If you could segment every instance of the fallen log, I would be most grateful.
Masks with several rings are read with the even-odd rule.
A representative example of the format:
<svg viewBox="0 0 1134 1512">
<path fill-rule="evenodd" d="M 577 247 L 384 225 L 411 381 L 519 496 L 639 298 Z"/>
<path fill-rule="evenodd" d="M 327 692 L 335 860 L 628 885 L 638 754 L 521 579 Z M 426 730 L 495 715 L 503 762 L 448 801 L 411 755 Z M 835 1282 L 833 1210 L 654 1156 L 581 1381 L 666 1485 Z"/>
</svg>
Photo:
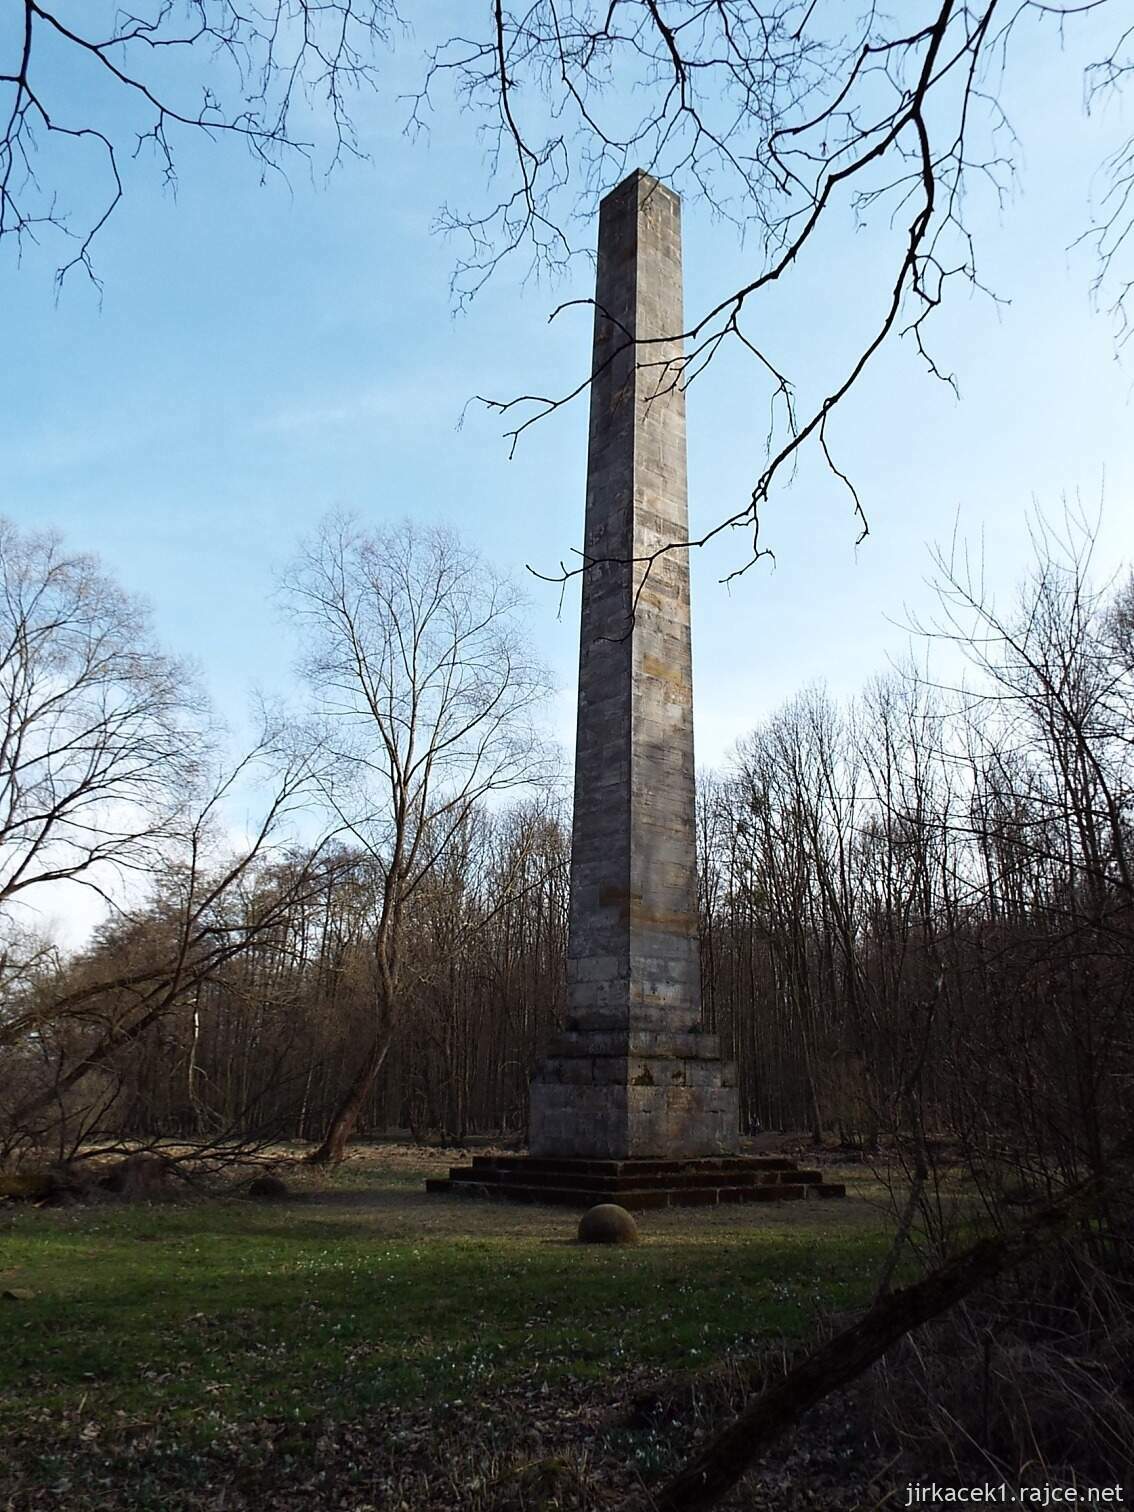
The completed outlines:
<svg viewBox="0 0 1134 1512">
<path fill-rule="evenodd" d="M 981 1240 L 913 1284 L 880 1297 L 858 1322 L 834 1336 L 795 1366 L 776 1385 L 765 1390 L 724 1429 L 716 1435 L 660 1489 L 650 1494 L 643 1505 L 653 1512 L 701 1512 L 717 1504 L 774 1442 L 794 1426 L 807 1410 L 832 1393 L 850 1384 L 909 1331 L 943 1314 L 983 1284 L 1006 1274 L 1067 1234 L 1077 1224 L 1092 1217 L 1126 1173 L 1123 1168 L 1134 1152 L 1134 1135 L 1117 1146 L 1102 1170 L 1004 1233 Z"/>
</svg>

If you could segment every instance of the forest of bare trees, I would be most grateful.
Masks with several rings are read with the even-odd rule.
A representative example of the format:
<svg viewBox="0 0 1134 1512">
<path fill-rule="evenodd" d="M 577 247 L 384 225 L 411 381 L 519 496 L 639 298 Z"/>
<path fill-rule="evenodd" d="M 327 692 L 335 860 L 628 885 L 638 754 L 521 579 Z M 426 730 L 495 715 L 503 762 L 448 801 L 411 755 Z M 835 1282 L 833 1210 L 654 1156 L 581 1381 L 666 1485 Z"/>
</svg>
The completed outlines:
<svg viewBox="0 0 1134 1512">
<path fill-rule="evenodd" d="M 326 520 L 280 583 L 298 637 L 296 704 L 264 716 L 253 748 L 234 757 L 187 668 L 156 647 L 144 609 L 54 537 L 0 531 L 0 918 L 0 1165 L 82 1176 L 108 1154 L 155 1150 L 199 1174 L 286 1141 L 320 1164 L 339 1164 L 355 1139 L 391 1134 L 432 1144 L 526 1138 L 528 1078 L 565 1012 L 570 820 L 560 766 L 539 729 L 547 676 L 530 654 L 520 597 L 452 533 L 406 526 L 374 532 L 345 517 Z M 1130 1280 L 1128 1187 L 1134 962 L 1134 576 L 1095 583 L 1092 524 L 1070 509 L 1056 527 L 1036 516 L 1030 559 L 1010 603 L 995 603 L 962 545 L 935 556 L 936 616 L 910 625 L 907 657 L 845 701 L 813 686 L 739 735 L 730 761 L 699 779 L 697 823 L 703 1023 L 738 1063 L 743 1130 L 780 1131 L 870 1163 L 891 1189 L 893 1226 L 872 1309 L 761 1394 L 664 1489 L 659 1506 L 709 1507 L 804 1410 L 876 1363 L 877 1420 L 947 1474 L 1059 1456 L 1063 1422 L 1078 1424 L 1077 1474 L 1122 1475 L 1130 1448 L 1122 1353 Z M 66 945 L 50 933 L 51 912 L 83 888 L 100 898 L 104 915 L 87 939 Z M 930 1268 L 914 1286 L 895 1287 L 913 1249 Z M 1018 1403 L 1045 1380 L 1052 1417 Z M 985 1361 L 980 1410 L 963 1382 Z M 931 1346 L 901 1340 L 921 1323 L 934 1330 Z M 965 1248 L 973 1221 L 996 1234 Z"/>
<path fill-rule="evenodd" d="M 154 745 L 185 714 L 162 663 L 91 563 L 61 567 L 45 546 L 6 535 L 6 924 L 0 1134 L 9 1155 L 40 1142 L 64 1155 L 95 1135 L 215 1141 L 287 1138 L 321 1144 L 352 1096 L 355 1134 L 398 1130 L 445 1140 L 525 1131 L 527 1078 L 562 1015 L 570 816 L 529 716 L 541 689 L 510 627 L 516 604 L 450 537 L 394 536 L 368 545 L 339 522 L 295 579 L 324 624 L 322 641 L 306 627 L 307 668 L 323 704 L 257 751 L 263 821 L 238 848 L 206 839 L 223 793 L 203 754 L 191 782 L 184 766 L 190 737 Z M 991 604 L 963 551 L 937 561 L 939 619 L 914 630 L 910 659 L 843 704 L 813 687 L 741 736 L 731 765 L 701 778 L 698 822 L 704 1022 L 738 1061 L 745 1128 L 801 1130 L 868 1150 L 895 1143 L 924 1183 L 939 1139 L 959 1142 L 982 1177 L 1054 1186 L 1101 1165 L 1129 1098 L 1131 1070 L 1131 710 L 1134 706 L 1134 581 L 1092 587 L 1089 530 L 1072 515 L 1064 531 L 1037 527 L 1034 560 L 1010 608 Z M 15 906 L 26 882 L 69 874 L 102 887 L 110 867 L 145 869 L 148 887 L 131 908 L 117 904 L 84 947 L 66 953 L 37 935 Z"/>
<path fill-rule="evenodd" d="M 1053 1486 L 1134 1482 L 1134 573 L 1101 582 L 1092 559 L 1096 526 L 1073 507 L 1054 523 L 1036 514 L 1014 598 L 995 598 L 961 542 L 933 558 L 937 610 L 896 637 L 891 667 L 837 696 L 819 682 L 775 709 L 733 707 L 732 752 L 698 777 L 697 844 L 703 1027 L 738 1065 L 742 1133 L 840 1164 L 851 1197 L 886 1217 L 870 1249 L 813 1243 L 817 1203 L 746 1229 L 748 1269 L 777 1272 L 779 1245 L 815 1328 L 797 1358 L 741 1353 L 780 1328 L 780 1297 L 725 1291 L 732 1257 L 725 1227 L 711 1224 L 689 1281 L 654 1247 L 665 1312 L 650 1314 L 645 1284 L 629 1299 L 630 1350 L 609 1326 L 619 1295 L 608 1283 L 595 1330 L 619 1357 L 544 1325 L 549 1276 L 566 1277 L 570 1309 L 586 1294 L 585 1259 L 530 1238 L 572 1271 L 532 1264 L 513 1231 L 483 1270 L 480 1244 L 453 1243 L 465 1268 L 356 1269 L 336 1296 L 297 1241 L 285 1265 L 267 1257 L 262 1200 L 319 1197 L 324 1228 L 350 1181 L 338 1185 L 310 1166 L 338 1166 L 363 1141 L 393 1135 L 421 1150 L 368 1152 L 371 1159 L 441 1164 L 446 1148 L 478 1140 L 524 1145 L 532 1069 L 564 1020 L 571 816 L 565 763 L 542 732 L 548 676 L 535 654 L 521 594 L 451 531 L 330 516 L 298 549 L 276 586 L 289 702 L 213 709 L 192 663 L 156 638 L 146 609 L 94 558 L 0 519 L 0 1201 L 30 1257 L 32 1222 L 43 1247 L 35 1282 L 5 1263 L 7 1390 L 23 1390 L 40 1491 L 67 1497 L 105 1471 L 113 1434 L 127 1434 L 131 1476 L 147 1453 L 112 1389 L 124 1369 L 145 1381 L 155 1457 L 178 1458 L 162 1389 L 199 1379 L 201 1451 L 220 1445 L 264 1501 L 262 1473 L 289 1463 L 296 1405 L 271 1395 L 267 1359 L 306 1384 L 304 1410 L 333 1395 L 378 1408 L 348 1454 L 310 1418 L 318 1480 L 379 1440 L 397 1398 L 373 1395 L 376 1358 L 339 1354 L 348 1332 L 450 1385 L 428 1435 L 450 1473 L 444 1422 L 466 1400 L 488 1418 L 498 1361 L 479 1294 L 491 1290 L 510 1309 L 496 1353 L 524 1364 L 510 1418 L 577 1418 L 576 1384 L 533 1411 L 542 1333 L 623 1389 L 649 1355 L 639 1347 L 652 1327 L 693 1338 L 697 1309 L 718 1290 L 737 1315 L 715 1362 L 737 1370 L 733 1422 L 695 1437 L 646 1505 L 690 1512 L 718 1504 L 772 1443 L 845 1387 L 891 1467 L 972 1481 L 1045 1472 Z M 665 540 L 657 553 L 728 541 L 724 580 L 774 560 L 777 506 L 801 468 L 822 467 L 868 536 L 879 479 L 856 462 L 848 401 L 904 340 L 923 375 L 959 393 L 949 353 L 958 293 L 989 302 L 1028 282 L 1028 257 L 984 270 L 991 226 L 1010 209 L 1026 146 L 1011 119 L 1077 43 L 1083 114 L 1112 112 L 1078 209 L 1051 219 L 1061 249 L 1086 249 L 1118 351 L 1130 338 L 1134 137 L 1116 112 L 1134 73 L 1134 28 L 1117 0 L 938 0 L 893 13 L 808 0 L 585 0 L 416 12 L 394 0 L 146 0 L 128 9 L 18 0 L 0 27 L 0 252 L 56 279 L 56 293 L 101 294 L 102 256 L 140 321 L 157 321 L 137 278 L 122 277 L 116 238 L 138 238 L 149 180 L 172 191 L 182 167 L 208 185 L 209 151 L 239 144 L 261 179 L 285 182 L 386 152 L 392 132 L 423 145 L 435 127 L 442 155 L 430 230 L 448 237 L 451 305 L 458 311 L 514 272 L 554 287 L 550 318 L 564 324 L 593 302 L 560 281 L 589 257 L 597 201 L 638 166 L 744 242 L 744 262 L 693 275 L 684 329 L 648 338 L 622 330 L 638 367 L 685 391 L 711 365 L 741 357 L 756 423 L 715 432 L 744 480 L 711 496 L 694 540 Z M 74 1215 L 25 1208 L 147 1195 L 130 1171 L 220 1198 L 193 1238 L 203 1286 L 91 1246 L 69 1256 Z M 600 367 L 542 376 L 542 351 L 468 370 L 470 403 L 499 418 L 504 452 L 583 397 Z M 209 1353 L 164 1333 L 128 1350 L 147 1303 L 161 1326 L 220 1338 L 220 1297 L 238 1302 L 210 1379 Z M 209 448 L 227 457 L 227 413 L 257 424 L 217 353 L 196 386 L 224 393 L 224 425 L 209 424 Z M 376 259 L 375 298 L 410 299 L 395 237 Z M 823 337 L 815 367 L 782 319 L 789 290 Z M 187 1231 L 123 1207 L 107 1226 L 146 1241 Z M 560 587 L 594 560 L 562 558 L 568 543 L 550 540 L 538 576 Z M 241 1409 L 259 1416 L 225 1425 L 223 1396 L 254 1328 Z M 908 441 L 898 408 L 871 420 L 870 446 L 887 455 Z M 17 387 L 29 366 L 51 365 L 41 327 L 9 365 Z M 847 276 L 839 235 L 870 245 L 870 278 Z M 496 1451 L 463 1474 L 474 1497 L 500 1485 Z M 239 1280 L 204 1235 L 242 1235 Z M 543 1274 L 539 1314 L 506 1267 Z M 44 385 L 42 415 L 68 414 L 67 385 Z M 438 1339 L 396 1341 L 399 1307 Z M 844 342 L 814 289 L 856 319 Z M 401 385 L 394 338 L 382 342 L 381 376 Z M 732 1388 L 699 1366 L 692 1396 Z M 470 1325 L 468 1376 L 448 1374 Z"/>
</svg>

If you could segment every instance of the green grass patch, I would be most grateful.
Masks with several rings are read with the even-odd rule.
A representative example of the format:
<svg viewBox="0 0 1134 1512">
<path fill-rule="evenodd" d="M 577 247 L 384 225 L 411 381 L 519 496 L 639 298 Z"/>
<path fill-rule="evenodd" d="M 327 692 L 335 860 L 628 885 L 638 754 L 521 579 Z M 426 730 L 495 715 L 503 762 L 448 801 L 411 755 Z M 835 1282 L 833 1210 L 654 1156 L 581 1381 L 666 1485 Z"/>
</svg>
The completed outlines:
<svg viewBox="0 0 1134 1512">
<path fill-rule="evenodd" d="M 58 1479 L 68 1444 L 160 1425 L 186 1453 L 246 1424 L 274 1422 L 274 1452 L 286 1452 L 290 1422 L 299 1447 L 311 1424 L 358 1419 L 376 1410 L 430 1403 L 438 1411 L 536 1377 L 552 1391 L 571 1381 L 612 1380 L 629 1367 L 692 1368 L 749 1350 L 772 1337 L 800 1337 L 822 1313 L 856 1307 L 869 1299 L 889 1230 L 882 1210 L 852 1192 L 846 1202 L 677 1211 L 642 1217 L 643 1244 L 619 1249 L 575 1245 L 573 1213 L 424 1196 L 419 1172 L 375 1168 L 285 1204 L 260 1205 L 238 1200 L 66 1210 L 10 1210 L 0 1217 L 0 1288 L 17 1294 L 0 1300 L 0 1432 L 12 1442 L 37 1443 L 42 1474 Z"/>
</svg>

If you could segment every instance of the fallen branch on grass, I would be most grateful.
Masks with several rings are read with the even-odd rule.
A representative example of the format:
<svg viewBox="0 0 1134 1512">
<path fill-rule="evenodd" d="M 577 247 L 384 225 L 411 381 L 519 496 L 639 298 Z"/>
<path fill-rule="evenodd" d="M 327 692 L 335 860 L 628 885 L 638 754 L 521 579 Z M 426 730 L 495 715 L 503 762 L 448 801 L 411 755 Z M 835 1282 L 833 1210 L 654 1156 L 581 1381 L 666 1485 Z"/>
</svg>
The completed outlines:
<svg viewBox="0 0 1134 1512">
<path fill-rule="evenodd" d="M 764 1391 L 665 1485 L 642 1504 L 656 1512 L 701 1512 L 717 1504 L 780 1436 L 796 1425 L 803 1414 L 825 1397 L 851 1383 L 909 1331 L 943 1314 L 981 1285 L 1007 1273 L 1064 1236 L 1077 1224 L 1092 1217 L 1128 1173 L 1124 1168 L 1134 1154 L 1133 1136 L 1121 1141 L 1102 1170 L 1004 1234 L 979 1241 L 914 1284 L 881 1297 L 859 1321 L 811 1353 L 774 1386 Z"/>
</svg>

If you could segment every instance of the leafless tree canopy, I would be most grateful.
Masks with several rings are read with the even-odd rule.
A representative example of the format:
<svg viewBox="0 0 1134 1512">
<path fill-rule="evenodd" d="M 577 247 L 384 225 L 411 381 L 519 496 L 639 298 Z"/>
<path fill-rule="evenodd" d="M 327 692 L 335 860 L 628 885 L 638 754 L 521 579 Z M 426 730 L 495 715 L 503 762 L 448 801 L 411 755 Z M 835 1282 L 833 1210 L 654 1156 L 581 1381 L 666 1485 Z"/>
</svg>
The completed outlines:
<svg viewBox="0 0 1134 1512">
<path fill-rule="evenodd" d="M 0 849 L 0 905 L 9 904 L 48 882 L 72 881 L 99 891 L 123 871 L 150 866 L 161 843 L 175 832 L 187 798 L 199 783 L 204 756 L 205 711 L 187 668 L 152 645 L 143 610 L 118 589 L 89 557 L 67 554 L 56 536 L 24 534 L 0 520 Z"/>
<path fill-rule="evenodd" d="M 212 746 L 208 710 L 186 667 L 154 645 L 143 608 L 127 597 L 90 557 L 68 554 L 54 535 L 26 533 L 0 520 L 0 1057 L 6 1057 L 0 1105 L 0 1148 L 7 1150 L 52 1131 L 65 1143 L 116 1099 L 113 1058 L 183 1004 L 218 968 L 246 949 L 301 895 L 320 848 L 267 886 L 265 871 L 314 774 L 309 757 L 282 758 L 269 732 L 256 750 L 224 771 Z M 92 890 L 110 911 L 102 944 L 72 972 L 50 936 L 49 919 L 68 910 L 67 888 Z M 258 822 L 242 845 L 226 837 L 223 805 L 235 782 L 255 776 L 268 793 Z M 260 903 L 249 915 L 234 904 L 255 885 Z"/>
<path fill-rule="evenodd" d="M 71 246 L 57 273 L 60 281 L 77 266 L 94 276 L 91 243 L 123 196 L 123 160 L 151 155 L 168 185 L 176 184 L 176 145 L 190 129 L 242 139 L 267 175 L 312 146 L 294 120 L 310 104 L 331 120 L 334 136 L 332 158 L 359 151 L 350 113 L 351 96 L 374 81 L 378 59 L 398 19 L 392 0 L 275 0 L 243 6 L 231 0 L 157 0 L 129 7 L 70 0 L 19 0 L 0 22 L 0 103 L 4 132 L 0 142 L 0 242 L 37 239 L 47 231 L 62 233 Z M 101 197 L 77 224 L 56 191 L 59 180 L 93 162 L 99 172 Z"/>
<path fill-rule="evenodd" d="M 347 518 L 331 518 L 302 554 L 287 580 L 286 593 L 306 645 L 302 668 L 314 698 L 315 726 L 303 739 L 327 754 L 321 793 L 343 831 L 372 861 L 381 879 L 374 913 L 372 953 L 374 1016 L 369 1049 L 336 1114 L 317 1158 L 337 1161 L 390 1048 L 403 1005 L 403 950 L 408 914 L 416 896 L 468 846 L 480 806 L 493 795 L 541 783 L 550 775 L 547 755 L 531 716 L 546 692 L 546 676 L 524 643 L 517 591 L 446 530 L 410 526 L 370 534 Z"/>
<path fill-rule="evenodd" d="M 384 865 L 395 855 L 412 891 L 480 800 L 488 795 L 541 780 L 547 773 L 547 755 L 531 719 L 546 690 L 546 676 L 524 644 L 519 594 L 446 529 L 405 526 L 371 533 L 347 517 L 328 520 L 288 575 L 284 589 L 303 644 L 301 671 L 313 694 L 314 734 L 326 756 L 324 790 L 327 802 L 351 838 Z"/>
<path fill-rule="evenodd" d="M 1018 143 L 999 102 L 1000 87 L 1024 40 L 1038 30 L 1052 47 L 1085 12 L 1113 12 L 1114 43 L 1087 72 L 1088 103 L 1121 86 L 1134 65 L 1121 8 L 1107 3 L 965 3 L 937 0 L 892 14 L 806 0 L 766 5 L 740 0 L 626 0 L 610 5 L 551 0 L 516 9 L 495 3 L 492 27 L 450 41 L 434 52 L 420 108 L 447 79 L 485 122 L 497 200 L 482 211 L 449 210 L 442 223 L 463 235 L 466 252 L 454 279 L 458 298 L 469 299 L 503 258 L 522 254 L 536 271 L 557 267 L 570 256 L 569 217 L 635 166 L 644 166 L 750 236 L 752 276 L 693 313 L 681 363 L 653 358 L 649 342 L 637 342 L 638 361 L 663 387 L 689 384 L 730 343 L 749 352 L 772 402 L 766 452 L 748 502 L 718 521 L 697 544 L 733 527 L 751 530 L 753 553 L 737 572 L 759 559 L 760 509 L 804 447 L 815 447 L 846 488 L 863 537 L 869 526 L 858 491 L 833 456 L 827 422 L 879 350 L 894 336 L 912 340 L 930 376 L 956 386 L 932 355 L 932 317 L 956 281 L 983 289 L 965 207 L 977 194 L 1002 207 L 1011 183 Z M 883 274 L 863 339 L 817 401 L 798 402 L 789 355 L 763 344 L 764 306 L 779 285 L 824 257 L 822 238 L 837 228 L 871 227 L 885 240 Z M 1097 279 L 1125 337 L 1128 282 L 1119 265 L 1131 227 L 1134 142 L 1128 140 L 1107 165 L 1111 183 L 1098 217 L 1083 233 L 1098 251 Z M 516 421 L 507 433 L 514 446 L 527 427 L 586 389 L 591 375 L 582 372 L 578 386 L 559 394 L 486 400 Z"/>
<path fill-rule="evenodd" d="M 631 167 L 646 167 L 750 237 L 752 275 L 692 313 L 683 362 L 660 364 L 644 342 L 638 356 L 663 385 L 690 383 L 725 346 L 738 346 L 754 358 L 753 382 L 771 397 L 767 446 L 750 493 L 701 539 L 735 527 L 750 531 L 754 547 L 736 571 L 759 559 L 760 509 L 804 447 L 816 448 L 846 489 L 862 535 L 869 523 L 855 483 L 840 469 L 828 421 L 880 349 L 895 336 L 912 340 L 930 376 L 953 384 L 932 353 L 932 317 L 956 283 L 983 287 L 965 208 L 976 197 L 1003 204 L 1020 145 L 999 103 L 1002 82 L 1019 64 L 1024 43 L 1055 48 L 1088 17 L 1108 38 L 1083 80 L 1087 109 L 1103 105 L 1131 76 L 1134 33 L 1118 0 L 924 0 L 896 15 L 830 0 L 535 0 L 519 9 L 495 0 L 468 9 L 459 35 L 410 35 L 390 0 L 279 0 L 242 8 L 226 0 L 154 0 L 140 12 L 22 0 L 0 35 L 0 244 L 59 229 L 73 240 L 59 276 L 79 264 L 91 271 L 91 241 L 121 196 L 123 156 L 153 151 L 167 180 L 175 178 L 175 143 L 189 129 L 242 138 L 267 172 L 308 147 L 305 125 L 329 116 L 335 157 L 364 150 L 351 121 L 352 94 L 374 83 L 384 46 L 423 47 L 421 90 L 410 101 L 409 126 L 428 127 L 433 105 L 449 91 L 486 143 L 487 197 L 449 198 L 438 224 L 457 236 L 456 300 L 470 300 L 503 258 L 522 257 L 533 272 L 556 271 L 589 243 L 596 199 Z M 781 284 L 822 257 L 825 234 L 868 226 L 885 242 L 876 305 L 864 308 L 865 335 L 817 399 L 797 400 L 790 356 L 763 343 L 763 306 Z M 1103 166 L 1109 187 L 1080 231 L 1097 253 L 1096 289 L 1126 337 L 1129 239 L 1134 208 L 1134 139 L 1127 139 Z M 99 206 L 73 223 L 57 196 L 58 153 L 87 154 L 101 153 L 107 190 Z M 588 387 L 586 371 L 566 392 L 488 399 L 509 417 L 513 446 L 527 427 Z M 136 129 L 112 109 L 113 130 L 60 84 L 71 72 L 137 111 Z"/>
</svg>

